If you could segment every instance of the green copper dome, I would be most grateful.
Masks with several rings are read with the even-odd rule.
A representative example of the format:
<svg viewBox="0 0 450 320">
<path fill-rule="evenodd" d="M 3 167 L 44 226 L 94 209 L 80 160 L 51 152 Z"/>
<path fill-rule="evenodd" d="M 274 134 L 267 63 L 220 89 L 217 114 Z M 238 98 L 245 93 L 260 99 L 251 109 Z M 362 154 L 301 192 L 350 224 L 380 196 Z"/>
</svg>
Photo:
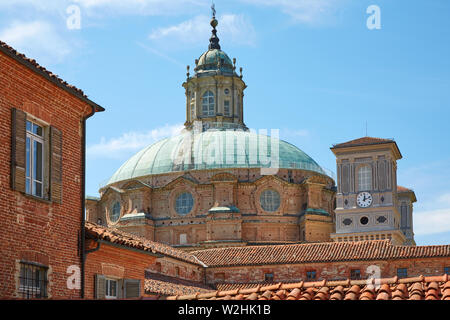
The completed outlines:
<svg viewBox="0 0 450 320">
<path fill-rule="evenodd" d="M 284 141 L 247 131 L 211 130 L 205 132 L 193 134 L 190 130 L 179 135 L 159 141 L 145 148 L 133 156 L 121 166 L 109 180 L 106 185 L 118 182 L 150 175 L 193 170 L 204 170 L 226 168 L 266 168 L 275 167 L 287 169 L 300 169 L 312 171 L 326 175 L 322 168 L 308 155 L 293 145 Z M 272 143 L 277 143 L 279 157 L 275 155 L 276 147 L 272 148 Z"/>
<path fill-rule="evenodd" d="M 211 71 L 215 71 L 219 70 L 224 73 L 228 73 L 233 74 L 233 65 L 231 60 L 225 52 L 219 49 L 210 49 L 202 54 L 198 60 L 197 67 L 196 65 L 195 72 L 200 73 Z"/>
</svg>

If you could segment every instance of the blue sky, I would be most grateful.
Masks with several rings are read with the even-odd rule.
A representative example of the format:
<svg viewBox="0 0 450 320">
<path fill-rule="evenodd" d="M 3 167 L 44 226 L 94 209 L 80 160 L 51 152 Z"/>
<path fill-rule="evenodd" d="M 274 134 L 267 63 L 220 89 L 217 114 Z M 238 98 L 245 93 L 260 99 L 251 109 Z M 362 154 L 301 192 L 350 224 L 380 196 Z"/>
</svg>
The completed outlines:
<svg viewBox="0 0 450 320">
<path fill-rule="evenodd" d="M 247 86 L 244 104 L 246 125 L 255 129 L 280 129 L 280 137 L 298 146 L 325 168 L 335 172 L 335 158 L 329 149 L 333 144 L 365 136 L 367 123 L 369 137 L 395 138 L 404 157 L 398 163 L 398 184 L 415 189 L 418 201 L 415 205 L 414 226 L 417 244 L 450 244 L 450 131 L 448 127 L 450 96 L 450 2 L 446 0 L 370 0 L 216 0 L 220 44 L 231 58 L 236 57 L 238 67 L 242 67 Z M 207 48 L 210 31 L 209 21 L 211 0 L 128 0 L 55 0 L 47 1 L 25 0 L 1 0 L 0 5 L 0 38 L 87 93 L 90 98 L 106 108 L 106 112 L 97 115 L 88 121 L 87 194 L 96 195 L 100 184 L 106 181 L 123 162 L 146 145 L 176 132 L 185 121 L 185 95 L 181 85 L 186 76 L 186 65 L 194 66 L 194 62 Z M 368 6 L 375 4 L 381 8 L 381 29 L 369 30 L 366 25 Z M 80 13 L 81 20 L 80 29 L 68 29 L 67 22 L 75 7 Z"/>
</svg>

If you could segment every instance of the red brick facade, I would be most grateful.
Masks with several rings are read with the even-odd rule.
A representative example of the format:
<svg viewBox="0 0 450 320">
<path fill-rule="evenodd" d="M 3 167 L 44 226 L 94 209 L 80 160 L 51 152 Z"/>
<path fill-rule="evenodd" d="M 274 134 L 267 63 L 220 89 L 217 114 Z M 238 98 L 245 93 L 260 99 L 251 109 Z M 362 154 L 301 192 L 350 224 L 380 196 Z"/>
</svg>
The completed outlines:
<svg viewBox="0 0 450 320">
<path fill-rule="evenodd" d="M 0 216 L 0 227 L 2 234 L 0 241 L 0 298 L 19 298 L 23 296 L 23 289 L 19 288 L 21 263 L 25 263 L 45 269 L 48 282 L 45 295 L 51 298 L 81 298 L 79 283 L 75 286 L 79 289 L 69 289 L 67 283 L 68 277 L 77 273 L 81 265 L 79 242 L 81 238 L 83 183 L 84 179 L 83 168 L 84 118 L 93 113 L 102 109 L 95 110 L 94 104 L 83 95 L 81 91 L 69 85 L 0 41 L 0 124 L 2 131 L 0 138 Z M 59 153 L 59 166 L 53 161 L 53 169 L 48 167 L 54 151 L 55 139 L 52 148 L 48 140 L 49 134 L 44 140 L 44 189 L 54 196 L 35 197 L 25 193 L 23 182 L 14 189 L 14 165 L 12 154 L 13 150 L 19 150 L 17 162 L 24 162 L 25 141 L 16 138 L 22 144 L 20 149 L 15 144 L 14 129 L 23 129 L 25 135 L 25 122 L 21 123 L 21 128 L 14 127 L 13 118 L 13 109 L 30 120 L 39 121 L 46 131 L 58 132 L 62 146 Z M 54 179 L 55 170 L 62 175 L 59 182 Z M 23 168 L 21 177 L 16 171 L 16 182 L 25 177 Z"/>
<path fill-rule="evenodd" d="M 144 251 L 133 251 L 128 248 L 124 248 L 101 242 L 99 250 L 88 254 L 85 267 L 85 298 L 92 299 L 101 298 L 96 295 L 96 275 L 102 275 L 107 278 L 116 280 L 127 279 L 139 280 L 140 290 L 140 296 L 143 296 L 145 280 L 145 270 L 150 266 L 154 264 L 157 258 L 154 254 L 148 253 Z M 90 247 L 96 247 L 91 243 L 86 243 Z M 122 296 L 120 297 L 127 298 Z"/>
<path fill-rule="evenodd" d="M 117 229 L 107 228 L 87 222 L 86 227 L 86 233 L 87 237 L 86 246 L 87 255 L 85 269 L 85 276 L 86 282 L 85 291 L 87 299 L 103 299 L 107 298 L 103 290 L 105 279 L 117 281 L 118 290 L 116 298 L 131 298 L 150 297 L 166 295 L 158 289 L 151 291 L 151 289 L 162 285 L 173 286 L 175 282 L 180 283 L 190 283 L 202 286 L 205 278 L 203 265 L 192 255 L 177 249 L 141 238 L 135 235 L 126 233 Z M 131 296 L 126 294 L 125 280 L 132 280 L 136 283 L 139 282 L 139 294 Z M 161 281 L 155 279 L 155 275 L 162 276 Z M 153 283 L 146 283 L 146 279 L 153 279 Z"/>
</svg>

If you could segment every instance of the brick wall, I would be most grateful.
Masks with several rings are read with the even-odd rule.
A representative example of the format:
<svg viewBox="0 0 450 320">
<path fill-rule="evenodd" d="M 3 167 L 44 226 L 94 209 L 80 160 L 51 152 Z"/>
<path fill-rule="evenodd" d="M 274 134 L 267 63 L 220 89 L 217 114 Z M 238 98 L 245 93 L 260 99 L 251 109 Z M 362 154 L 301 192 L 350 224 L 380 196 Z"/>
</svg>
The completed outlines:
<svg viewBox="0 0 450 320">
<path fill-rule="evenodd" d="M 2 131 L 0 138 L 0 216 L 0 227 L 2 234 L 0 241 L 0 298 L 17 297 L 19 273 L 19 261 L 24 260 L 42 264 L 48 267 L 48 295 L 53 298 L 80 298 L 80 290 L 68 290 L 66 283 L 68 275 L 67 268 L 72 265 L 80 267 L 80 259 L 78 255 L 78 235 L 81 227 L 82 161 L 82 117 L 90 112 L 91 108 L 88 104 L 80 100 L 6 55 L 0 51 L 0 124 Z M 62 170 L 63 198 L 61 204 L 38 200 L 11 189 L 11 175 L 12 107 L 21 110 L 39 119 L 56 128 L 62 132 Z"/>
<path fill-rule="evenodd" d="M 137 251 L 122 247 L 115 246 L 105 243 L 101 243 L 99 250 L 88 254 L 87 257 L 85 267 L 85 297 L 88 299 L 95 299 L 95 275 L 98 274 L 114 279 L 135 279 L 140 280 L 141 289 L 140 290 L 142 296 L 144 292 L 145 269 L 146 270 L 156 263 L 156 256 L 148 254 L 144 251 Z M 90 241 L 86 244 L 91 248 L 96 246 Z"/>
</svg>

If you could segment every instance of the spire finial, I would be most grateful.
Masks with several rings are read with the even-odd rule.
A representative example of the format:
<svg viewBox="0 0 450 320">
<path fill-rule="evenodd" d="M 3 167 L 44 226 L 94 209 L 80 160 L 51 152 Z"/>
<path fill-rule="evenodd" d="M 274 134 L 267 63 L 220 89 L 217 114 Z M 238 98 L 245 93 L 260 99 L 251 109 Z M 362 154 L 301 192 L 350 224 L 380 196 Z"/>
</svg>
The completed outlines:
<svg viewBox="0 0 450 320">
<path fill-rule="evenodd" d="M 212 18 L 210 24 L 213 28 L 212 33 L 212 35 L 210 39 L 210 43 L 208 48 L 211 50 L 212 49 L 220 49 L 219 40 L 219 39 L 217 36 L 217 32 L 216 28 L 218 24 L 218 22 L 215 17 L 216 12 L 215 8 L 215 4 L 213 3 L 211 7 L 212 11 Z"/>
<path fill-rule="evenodd" d="M 213 1 L 212 3 L 212 7 L 211 5 L 212 13 L 212 17 L 215 18 L 216 10 L 215 9 L 215 5 Z"/>
</svg>

